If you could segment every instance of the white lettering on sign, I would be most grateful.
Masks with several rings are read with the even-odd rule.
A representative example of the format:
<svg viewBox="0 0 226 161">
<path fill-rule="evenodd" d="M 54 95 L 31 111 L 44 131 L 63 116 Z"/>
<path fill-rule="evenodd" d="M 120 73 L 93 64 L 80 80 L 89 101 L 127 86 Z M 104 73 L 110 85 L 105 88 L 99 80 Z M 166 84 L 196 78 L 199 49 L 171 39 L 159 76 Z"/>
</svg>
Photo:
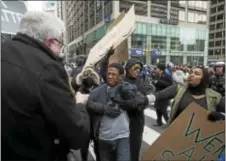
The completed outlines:
<svg viewBox="0 0 226 161">
<path fill-rule="evenodd" d="M 8 8 L 4 1 L 1 1 L 1 5 L 5 8 Z"/>
<path fill-rule="evenodd" d="M 7 16 L 11 16 L 12 19 L 14 23 L 19 23 L 21 19 L 21 18 L 23 15 L 22 14 L 17 12 L 13 12 L 9 10 L 2 9 L 1 12 L 2 12 L 1 19 L 3 21 L 9 22 L 9 17 Z"/>
</svg>

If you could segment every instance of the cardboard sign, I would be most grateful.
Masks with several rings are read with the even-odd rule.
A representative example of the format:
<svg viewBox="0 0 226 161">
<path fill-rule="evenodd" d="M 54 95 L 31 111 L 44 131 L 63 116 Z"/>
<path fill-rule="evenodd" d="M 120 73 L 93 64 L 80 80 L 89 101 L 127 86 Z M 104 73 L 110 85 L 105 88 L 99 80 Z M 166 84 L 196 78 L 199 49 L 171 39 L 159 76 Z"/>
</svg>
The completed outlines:
<svg viewBox="0 0 226 161">
<path fill-rule="evenodd" d="M 117 63 L 127 61 L 129 57 L 128 54 L 128 41 L 126 40 L 122 42 L 115 50 L 114 54 L 110 57 L 109 64 L 113 63 Z"/>
<path fill-rule="evenodd" d="M 129 57 L 128 54 L 128 43 L 127 39 L 124 41 L 118 46 L 116 48 L 113 55 L 110 57 L 109 64 L 113 63 L 117 63 L 127 61 Z M 125 15 L 125 13 L 123 12 L 117 17 L 118 18 L 114 20 L 108 28 L 107 32 L 108 32 L 122 20 Z"/>
<path fill-rule="evenodd" d="M 88 67 L 92 67 L 98 62 L 106 55 L 108 50 L 112 47 L 115 49 L 123 42 L 134 32 L 135 28 L 135 14 L 134 5 L 132 5 L 132 6 L 128 12 L 121 18 L 119 18 L 119 22 L 117 22 L 115 26 L 111 28 L 111 30 L 99 41 L 98 41 L 96 45 L 91 49 L 85 64 L 82 72 Z"/>
<path fill-rule="evenodd" d="M 159 160 L 164 161 L 198 161 L 215 160 L 225 152 L 225 121 L 212 122 L 207 120 L 208 111 L 195 104 L 191 104 L 169 127 L 149 148 L 146 152 L 143 153 L 142 160 L 145 161 L 155 161 Z"/>
</svg>

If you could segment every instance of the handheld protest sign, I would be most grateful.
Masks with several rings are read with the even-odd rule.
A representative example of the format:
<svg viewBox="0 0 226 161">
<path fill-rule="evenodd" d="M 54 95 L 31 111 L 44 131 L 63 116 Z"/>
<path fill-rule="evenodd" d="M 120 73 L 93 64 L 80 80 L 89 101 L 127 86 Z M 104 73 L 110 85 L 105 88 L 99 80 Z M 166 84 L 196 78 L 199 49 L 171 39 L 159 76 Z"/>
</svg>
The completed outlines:
<svg viewBox="0 0 226 161">
<path fill-rule="evenodd" d="M 159 160 L 164 161 L 192 161 L 217 160 L 225 151 L 225 121 L 212 122 L 207 119 L 208 111 L 202 108 L 196 104 L 191 104 L 168 128 L 149 148 L 148 150 L 144 152 L 142 157 L 142 161 L 151 161 L 149 160 L 155 161 Z"/>
</svg>

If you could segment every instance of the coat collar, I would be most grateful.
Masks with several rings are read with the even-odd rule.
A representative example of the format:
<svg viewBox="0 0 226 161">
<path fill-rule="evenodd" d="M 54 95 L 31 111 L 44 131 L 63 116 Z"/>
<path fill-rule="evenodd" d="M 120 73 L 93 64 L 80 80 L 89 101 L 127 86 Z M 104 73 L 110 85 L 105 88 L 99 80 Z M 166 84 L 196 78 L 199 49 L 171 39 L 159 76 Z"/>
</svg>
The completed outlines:
<svg viewBox="0 0 226 161">
<path fill-rule="evenodd" d="M 59 59 L 57 56 L 55 56 L 53 52 L 48 48 L 39 40 L 33 38 L 25 34 L 19 33 L 17 33 L 13 38 L 12 40 L 15 41 L 19 41 L 31 46 L 36 48 L 40 50 L 44 53 L 46 54 L 52 59 L 61 63 L 60 57 Z"/>
</svg>

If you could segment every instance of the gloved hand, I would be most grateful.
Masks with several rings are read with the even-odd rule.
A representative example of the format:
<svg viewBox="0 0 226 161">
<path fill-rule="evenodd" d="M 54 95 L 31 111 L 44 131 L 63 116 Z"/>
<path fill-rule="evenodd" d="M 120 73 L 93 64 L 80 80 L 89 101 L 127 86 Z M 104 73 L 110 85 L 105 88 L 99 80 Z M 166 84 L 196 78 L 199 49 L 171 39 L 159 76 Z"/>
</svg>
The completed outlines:
<svg viewBox="0 0 226 161">
<path fill-rule="evenodd" d="M 76 103 L 79 103 L 86 104 L 88 100 L 89 95 L 87 94 L 82 94 L 81 92 L 77 92 L 75 97 L 76 101 Z"/>
<path fill-rule="evenodd" d="M 108 58 L 113 55 L 115 50 L 113 49 L 113 45 L 107 52 L 106 57 Z"/>
<path fill-rule="evenodd" d="M 111 118 L 116 118 L 117 117 L 121 114 L 121 110 L 113 104 L 108 103 L 104 113 L 105 115 Z"/>
<path fill-rule="evenodd" d="M 219 112 L 213 111 L 209 113 L 208 116 L 208 120 L 212 121 L 213 122 L 223 120 L 225 120 L 225 118 L 224 114 L 223 114 Z"/>
<path fill-rule="evenodd" d="M 153 103 L 153 101 L 154 103 L 156 99 L 155 95 L 151 94 L 147 95 L 147 96 L 149 104 Z"/>
</svg>

